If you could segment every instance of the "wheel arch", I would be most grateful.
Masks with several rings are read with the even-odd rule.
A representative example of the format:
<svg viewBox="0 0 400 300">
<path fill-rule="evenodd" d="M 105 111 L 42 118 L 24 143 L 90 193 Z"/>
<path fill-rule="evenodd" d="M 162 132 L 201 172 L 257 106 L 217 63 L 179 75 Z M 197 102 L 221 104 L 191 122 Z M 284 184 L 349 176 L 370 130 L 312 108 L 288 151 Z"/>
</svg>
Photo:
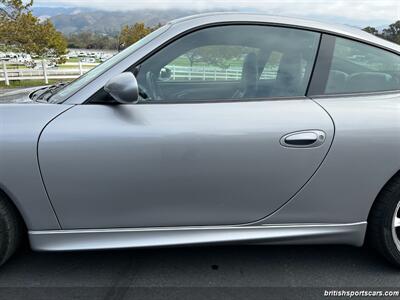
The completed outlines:
<svg viewBox="0 0 400 300">
<path fill-rule="evenodd" d="M 367 220 L 369 221 L 378 199 L 380 198 L 386 187 L 392 183 L 395 180 L 400 178 L 400 170 L 398 170 L 395 174 L 390 177 L 381 188 L 375 198 L 370 208 Z"/>
<path fill-rule="evenodd" d="M 26 220 L 27 220 L 26 216 L 24 216 L 23 211 L 19 206 L 17 201 L 15 201 L 11 195 L 11 193 L 5 189 L 1 184 L 0 186 L 0 201 L 6 201 L 11 204 L 12 207 L 14 208 L 17 215 L 22 224 L 25 231 L 27 231 L 27 227 L 28 228 Z"/>
</svg>

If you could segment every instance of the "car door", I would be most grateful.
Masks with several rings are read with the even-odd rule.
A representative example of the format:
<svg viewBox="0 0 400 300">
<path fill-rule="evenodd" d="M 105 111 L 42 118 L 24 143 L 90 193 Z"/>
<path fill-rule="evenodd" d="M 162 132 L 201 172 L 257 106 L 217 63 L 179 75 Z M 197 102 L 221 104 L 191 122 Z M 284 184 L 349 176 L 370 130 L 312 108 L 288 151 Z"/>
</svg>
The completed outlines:
<svg viewBox="0 0 400 300">
<path fill-rule="evenodd" d="M 318 169 L 328 152 L 335 133 L 331 119 L 321 107 L 305 96 L 320 38 L 318 33 L 296 29 L 255 25 L 230 25 L 205 28 L 185 35 L 129 69 L 136 74 L 142 97 L 138 104 L 116 105 L 101 90 L 89 99 L 87 104 L 77 105 L 55 119 L 43 130 L 38 147 L 39 161 L 45 186 L 63 229 L 88 228 L 120 228 L 176 226 L 233 225 L 253 222 L 268 216 L 288 201 L 302 188 Z M 186 67 L 187 74 L 180 78 L 161 74 L 182 56 L 200 47 L 213 47 L 197 54 L 197 66 L 205 71 L 194 81 L 192 66 L 181 60 L 180 64 Z M 279 59 L 272 57 L 273 53 L 280 53 Z M 235 78 L 227 76 L 233 69 Z"/>
</svg>

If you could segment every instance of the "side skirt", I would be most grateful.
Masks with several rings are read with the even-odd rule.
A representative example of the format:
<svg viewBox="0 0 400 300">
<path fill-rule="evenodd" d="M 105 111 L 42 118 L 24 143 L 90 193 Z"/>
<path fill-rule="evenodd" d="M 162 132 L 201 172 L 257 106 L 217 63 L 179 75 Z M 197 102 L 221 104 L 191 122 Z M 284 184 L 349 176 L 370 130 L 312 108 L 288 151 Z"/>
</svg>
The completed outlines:
<svg viewBox="0 0 400 300">
<path fill-rule="evenodd" d="M 277 225 L 247 226 L 175 227 L 142 228 L 124 229 L 102 229 L 68 230 L 34 231 L 29 231 L 29 237 L 31 245 L 34 250 L 49 251 L 89 250 L 165 246 L 190 245 L 222 243 L 249 243 L 272 244 L 345 244 L 359 246 L 363 244 L 366 230 L 367 222 L 344 224 L 299 224 Z"/>
</svg>

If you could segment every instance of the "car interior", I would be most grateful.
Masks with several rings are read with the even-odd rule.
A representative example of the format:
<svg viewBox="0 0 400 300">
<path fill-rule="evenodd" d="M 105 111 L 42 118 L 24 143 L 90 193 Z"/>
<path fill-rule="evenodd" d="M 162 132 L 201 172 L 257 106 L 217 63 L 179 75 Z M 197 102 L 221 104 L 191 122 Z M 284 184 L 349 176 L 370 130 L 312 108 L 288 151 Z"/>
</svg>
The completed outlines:
<svg viewBox="0 0 400 300">
<path fill-rule="evenodd" d="M 139 88 L 139 102 L 170 101 L 188 101 L 205 100 L 209 101 L 263 98 L 305 96 L 315 59 L 320 34 L 298 30 L 249 25 L 234 25 L 207 28 L 186 35 L 167 45 L 151 56 L 138 64 L 128 68 L 136 77 Z M 400 90 L 400 71 L 384 71 L 386 66 L 392 67 L 390 52 L 386 58 L 381 57 L 382 51 L 373 47 L 343 39 L 337 37 L 337 48 L 331 63 L 331 68 L 324 94 L 346 94 L 363 92 L 396 90 Z M 195 77 L 191 78 L 172 77 L 169 67 L 175 63 L 177 59 L 181 58 L 191 51 L 209 47 L 220 48 L 215 53 L 216 57 L 233 46 L 240 51 L 234 60 L 237 69 L 241 68 L 240 76 L 233 78 L 228 77 L 224 78 Z M 101 90 L 93 96 L 89 102 L 94 103 L 105 102 L 114 103 L 108 94 Z M 207 64 L 203 61 L 203 67 L 217 68 L 215 64 Z M 275 54 L 279 54 L 279 61 L 273 58 Z M 266 71 L 269 76 L 263 76 Z"/>
<path fill-rule="evenodd" d="M 350 74 L 337 70 L 331 70 L 328 81 L 326 91 L 327 94 L 340 93 L 368 92 L 373 91 L 381 91 L 396 90 L 400 89 L 399 79 L 387 73 L 377 72 L 362 72 Z"/>
<path fill-rule="evenodd" d="M 187 35 L 166 46 L 142 62 L 126 69 L 135 75 L 139 86 L 140 102 L 168 101 L 225 100 L 231 100 L 278 97 L 305 96 L 306 91 L 316 54 L 320 34 L 301 30 L 251 25 L 232 25 L 227 31 L 225 26 L 207 28 Z M 176 80 L 162 78 L 161 73 L 173 61 L 188 52 L 194 49 L 207 46 L 216 47 L 230 47 L 239 47 L 243 49 L 241 57 L 241 73 L 239 78 L 224 80 L 204 79 L 181 80 L 177 78 Z M 87 103 L 116 103 L 102 88 L 89 99 Z M 271 70 L 271 65 L 275 65 L 273 74 L 268 77 L 262 75 L 267 69 Z M 277 65 L 269 61 L 278 53 L 280 58 Z M 215 31 L 210 34 L 209 30 Z"/>
<path fill-rule="evenodd" d="M 316 50 L 312 48 L 314 36 L 305 36 L 298 45 L 293 45 L 292 40 L 289 36 L 272 37 L 272 40 L 261 38 L 257 35 L 240 35 L 231 31 L 225 31 L 223 35 L 219 34 L 211 35 L 204 31 L 197 32 L 195 37 L 183 38 L 166 47 L 140 65 L 139 69 L 134 70 L 141 91 L 142 101 L 167 100 L 177 101 L 211 99 L 237 99 L 294 96 L 304 96 L 313 64 Z M 206 46 L 214 46 L 218 47 L 231 46 L 243 47 L 243 60 L 241 76 L 240 80 L 206 80 L 202 79 L 184 80 L 161 80 L 159 74 L 163 69 L 180 56 L 193 49 Z M 261 79 L 262 74 L 273 51 L 280 53 L 281 58 L 274 78 Z M 289 35 L 294 33 L 290 31 Z"/>
<path fill-rule="evenodd" d="M 391 56 L 385 57 L 372 55 L 366 51 L 361 55 L 362 60 L 358 61 L 357 56 L 347 54 L 346 56 L 338 51 L 338 55 L 334 55 L 331 65 L 331 69 L 328 80 L 325 92 L 326 94 L 353 93 L 358 93 L 376 91 L 381 91 L 400 90 L 400 66 L 397 66 L 397 72 L 396 68 L 390 60 Z M 352 54 L 357 48 L 353 49 L 345 49 Z M 379 53 L 388 54 L 384 52 L 378 49 Z M 370 46 L 363 46 L 366 50 Z"/>
</svg>

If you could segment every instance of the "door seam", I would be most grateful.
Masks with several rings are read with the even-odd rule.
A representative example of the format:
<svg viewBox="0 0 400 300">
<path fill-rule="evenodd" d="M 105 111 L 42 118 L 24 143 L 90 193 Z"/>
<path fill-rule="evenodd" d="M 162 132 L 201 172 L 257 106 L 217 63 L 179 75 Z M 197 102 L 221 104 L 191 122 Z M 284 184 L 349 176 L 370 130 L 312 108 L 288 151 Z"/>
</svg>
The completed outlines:
<svg viewBox="0 0 400 300">
<path fill-rule="evenodd" d="M 76 106 L 72 104 L 72 106 L 63 111 L 52 118 L 45 124 L 41 130 L 38 136 L 36 144 L 36 159 L 38 167 L 39 172 L 43 186 L 44 189 L 48 200 L 51 207 L 53 211 L 53 213 L 57 221 L 59 228 L 62 229 L 62 227 L 59 219 L 52 202 L 49 195 L 43 176 L 40 164 L 39 157 L 39 144 L 42 134 L 49 124 L 51 123 L 57 118 L 74 107 Z M 54 104 L 57 105 L 63 105 L 61 104 Z"/>
</svg>

